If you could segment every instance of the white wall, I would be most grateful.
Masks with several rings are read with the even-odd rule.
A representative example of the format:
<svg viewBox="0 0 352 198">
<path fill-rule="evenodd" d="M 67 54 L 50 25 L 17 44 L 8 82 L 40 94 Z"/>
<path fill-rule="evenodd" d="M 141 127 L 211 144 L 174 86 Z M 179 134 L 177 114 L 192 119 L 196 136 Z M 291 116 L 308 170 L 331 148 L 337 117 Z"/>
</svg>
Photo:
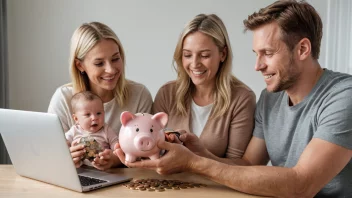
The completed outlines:
<svg viewBox="0 0 352 198">
<path fill-rule="evenodd" d="M 219 15 L 223 20 L 228 30 L 234 54 L 234 63 L 233 73 L 255 91 L 258 100 L 260 92 L 265 86 L 263 79 L 260 73 L 254 71 L 255 56 L 252 50 L 251 32 L 243 33 L 243 21 L 247 16 L 260 8 L 270 4 L 274 0 L 248 0 L 244 1 L 224 0 L 177 0 L 172 1 L 158 0 L 139 1 L 135 0 L 113 0 L 109 1 L 77 0 L 8 0 L 8 28 L 10 108 L 37 111 L 46 111 L 51 97 L 57 87 L 70 81 L 68 65 L 69 45 L 70 37 L 75 29 L 84 22 L 99 21 L 107 24 L 114 30 L 121 40 L 126 52 L 127 67 L 126 72 L 127 78 L 145 84 L 154 97 L 159 87 L 167 81 L 175 79 L 176 75 L 172 67 L 172 56 L 179 35 L 185 24 L 199 13 L 214 13 Z M 326 18 L 327 0 L 310 0 L 321 15 L 325 24 Z M 322 52 L 321 57 L 325 56 L 325 46 L 323 37 Z"/>
</svg>

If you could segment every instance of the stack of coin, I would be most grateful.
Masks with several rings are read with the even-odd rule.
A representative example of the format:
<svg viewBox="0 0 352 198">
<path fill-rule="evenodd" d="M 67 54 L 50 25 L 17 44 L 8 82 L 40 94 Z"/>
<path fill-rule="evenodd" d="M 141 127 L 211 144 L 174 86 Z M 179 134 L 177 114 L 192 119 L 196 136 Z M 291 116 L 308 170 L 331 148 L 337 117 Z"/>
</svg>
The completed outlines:
<svg viewBox="0 0 352 198">
<path fill-rule="evenodd" d="M 124 186 L 132 190 L 149 191 L 163 192 L 164 191 L 168 189 L 177 190 L 185 189 L 190 188 L 195 188 L 206 187 L 206 185 L 192 182 L 185 182 L 177 180 L 170 180 L 150 179 L 138 179 L 130 182 L 126 184 L 124 184 Z"/>
</svg>

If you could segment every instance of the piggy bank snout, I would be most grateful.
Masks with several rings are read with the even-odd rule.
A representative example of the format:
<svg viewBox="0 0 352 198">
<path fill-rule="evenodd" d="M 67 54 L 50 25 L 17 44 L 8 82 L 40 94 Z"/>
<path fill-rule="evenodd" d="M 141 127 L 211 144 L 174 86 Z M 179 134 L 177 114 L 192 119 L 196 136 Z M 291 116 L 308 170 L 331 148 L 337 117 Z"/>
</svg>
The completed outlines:
<svg viewBox="0 0 352 198">
<path fill-rule="evenodd" d="M 154 148 L 155 146 L 155 141 L 153 137 L 145 135 L 139 135 L 141 136 L 136 136 L 134 140 L 134 144 L 137 149 L 143 151 L 148 151 Z"/>
</svg>

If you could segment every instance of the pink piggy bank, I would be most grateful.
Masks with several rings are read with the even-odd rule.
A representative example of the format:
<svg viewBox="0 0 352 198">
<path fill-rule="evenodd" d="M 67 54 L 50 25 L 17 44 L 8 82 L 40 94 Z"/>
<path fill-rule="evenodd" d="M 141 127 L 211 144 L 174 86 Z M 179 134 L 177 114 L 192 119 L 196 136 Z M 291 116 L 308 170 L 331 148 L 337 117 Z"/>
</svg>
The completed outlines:
<svg viewBox="0 0 352 198">
<path fill-rule="evenodd" d="M 163 131 L 168 121 L 168 115 L 163 112 L 157 113 L 153 115 L 146 113 L 141 113 L 133 114 L 127 111 L 121 113 L 120 119 L 122 126 L 119 133 L 119 142 L 120 146 L 126 157 L 125 160 L 129 162 L 134 162 L 139 157 L 148 157 L 151 159 L 158 159 L 160 156 L 160 150 L 157 146 L 157 141 L 165 141 L 165 136 Z"/>
</svg>

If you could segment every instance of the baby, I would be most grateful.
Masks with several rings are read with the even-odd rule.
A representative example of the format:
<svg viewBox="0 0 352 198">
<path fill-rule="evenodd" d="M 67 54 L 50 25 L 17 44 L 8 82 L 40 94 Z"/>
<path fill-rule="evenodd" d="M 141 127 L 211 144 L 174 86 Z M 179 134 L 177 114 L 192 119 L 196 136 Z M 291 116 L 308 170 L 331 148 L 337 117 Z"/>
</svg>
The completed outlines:
<svg viewBox="0 0 352 198">
<path fill-rule="evenodd" d="M 71 127 L 65 134 L 67 140 L 70 145 L 84 144 L 85 146 L 86 154 L 82 158 L 82 159 L 86 165 L 91 165 L 90 161 L 92 161 L 97 155 L 97 154 L 105 149 L 113 149 L 116 143 L 118 143 L 118 137 L 116 132 L 111 129 L 108 125 L 104 123 L 104 106 L 102 101 L 100 97 L 96 95 L 89 91 L 84 91 L 76 94 L 72 97 L 71 102 L 72 109 L 73 113 L 73 118 L 76 124 Z"/>
</svg>

